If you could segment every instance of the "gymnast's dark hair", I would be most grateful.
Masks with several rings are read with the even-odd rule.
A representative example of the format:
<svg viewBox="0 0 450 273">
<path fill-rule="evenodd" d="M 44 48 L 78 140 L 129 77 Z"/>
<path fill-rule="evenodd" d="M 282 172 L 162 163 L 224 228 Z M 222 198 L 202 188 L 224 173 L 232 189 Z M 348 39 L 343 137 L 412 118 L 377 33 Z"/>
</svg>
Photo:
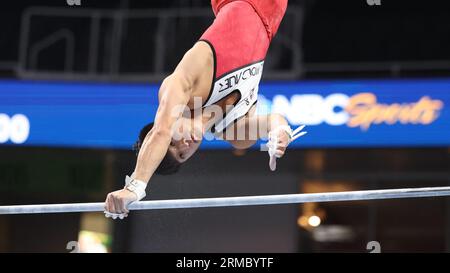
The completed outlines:
<svg viewBox="0 0 450 273">
<path fill-rule="evenodd" d="M 165 175 L 173 174 L 179 171 L 181 164 L 181 163 L 176 160 L 171 153 L 167 152 L 165 156 L 158 167 L 157 168 L 155 172 L 156 174 Z M 138 139 L 133 146 L 133 150 L 137 153 L 135 154 L 138 155 L 143 142 L 146 137 L 148 133 L 153 127 L 154 123 L 149 123 L 141 129 Z"/>
</svg>

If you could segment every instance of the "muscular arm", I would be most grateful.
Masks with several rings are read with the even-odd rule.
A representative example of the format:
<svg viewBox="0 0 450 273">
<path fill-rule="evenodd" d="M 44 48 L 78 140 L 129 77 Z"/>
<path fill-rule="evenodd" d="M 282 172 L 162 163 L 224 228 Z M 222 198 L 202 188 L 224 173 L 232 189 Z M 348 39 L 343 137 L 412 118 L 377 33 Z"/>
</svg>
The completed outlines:
<svg viewBox="0 0 450 273">
<path fill-rule="evenodd" d="M 259 115 L 255 115 L 255 108 L 253 108 L 246 117 L 240 120 L 236 124 L 235 135 L 233 139 L 228 140 L 236 149 L 245 149 L 251 146 L 259 139 L 264 138 L 268 138 L 267 147 L 269 155 L 269 164 L 270 170 L 275 171 L 277 158 L 283 157 L 290 142 L 306 134 L 308 132 L 302 131 L 304 125 L 292 130 L 289 126 L 285 117 L 279 114 Z M 236 137 L 236 131 L 239 137 L 239 131 L 245 132 L 245 137 L 237 138 Z"/>
<path fill-rule="evenodd" d="M 160 100 L 154 123 L 154 127 L 147 135 L 143 143 L 138 156 L 135 171 L 135 178 L 141 181 L 148 182 L 165 155 L 170 144 L 172 136 L 172 126 L 180 116 L 181 112 L 178 113 L 174 112 L 174 108 L 186 106 L 188 102 L 192 91 L 192 80 L 182 71 L 175 71 L 173 74 L 166 78 L 161 86 L 159 93 Z"/>
<path fill-rule="evenodd" d="M 182 115 L 181 111 L 175 111 L 175 109 L 182 109 L 188 103 L 193 91 L 205 77 L 205 71 L 210 71 L 205 67 L 212 64 L 212 58 L 210 50 L 208 46 L 202 43 L 197 43 L 193 48 L 186 53 L 172 75 L 166 78 L 161 86 L 159 93 L 159 106 L 155 118 L 153 128 L 146 137 L 143 143 L 139 153 L 135 170 L 135 178 L 144 182 L 148 182 L 166 154 L 172 138 L 172 127 L 177 120 Z"/>
<path fill-rule="evenodd" d="M 189 79 L 179 72 L 174 72 L 172 75 L 165 79 L 160 89 L 160 103 L 156 115 L 153 129 L 147 135 L 141 147 L 136 165 L 134 178 L 139 181 L 140 184 L 147 183 L 162 160 L 170 143 L 172 134 L 171 130 L 173 125 L 177 118 L 170 110 L 177 105 L 185 105 L 189 99 L 190 85 Z M 119 214 L 126 218 L 129 211 L 127 207 L 129 203 L 133 202 L 140 198 L 138 194 L 125 188 L 109 193 L 107 196 L 105 203 L 106 216 L 116 217 L 110 214 Z"/>
<path fill-rule="evenodd" d="M 172 127 L 181 115 L 183 111 L 173 111 L 177 108 L 179 110 L 186 106 L 190 99 L 193 91 L 205 76 L 205 71 L 210 71 L 204 67 L 211 64 L 209 48 L 204 45 L 197 43 L 192 49 L 187 52 L 173 73 L 163 81 L 159 91 L 159 104 L 152 130 L 148 133 L 141 146 L 136 165 L 134 178 L 138 181 L 143 181 L 139 185 L 148 182 L 166 154 L 172 138 Z M 122 217 L 128 214 L 128 204 L 136 200 L 137 194 L 127 189 L 122 189 L 108 194 L 105 203 L 106 216 L 117 217 L 110 214 L 121 214 Z"/>
</svg>

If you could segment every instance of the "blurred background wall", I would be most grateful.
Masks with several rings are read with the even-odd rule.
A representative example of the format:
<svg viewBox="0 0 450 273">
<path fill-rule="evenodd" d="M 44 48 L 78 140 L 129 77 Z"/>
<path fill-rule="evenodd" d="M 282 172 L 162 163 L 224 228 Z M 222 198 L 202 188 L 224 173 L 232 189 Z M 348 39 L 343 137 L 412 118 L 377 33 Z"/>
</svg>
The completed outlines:
<svg viewBox="0 0 450 273">
<path fill-rule="evenodd" d="M 290 0 L 288 10 L 266 60 L 261 94 L 274 105 L 276 96 L 284 96 L 296 114 L 310 110 L 312 114 L 303 116 L 301 121 L 309 121 L 310 138 L 289 150 L 275 173 L 268 171 L 268 156 L 257 149 L 239 152 L 216 142 L 205 147 L 174 176 L 153 178 L 146 199 L 169 199 L 374 189 L 450 185 L 450 126 L 448 105 L 450 90 L 450 9 L 441 3 L 402 1 L 371 6 L 365 1 Z M 186 50 L 191 47 L 214 18 L 208 1 L 175 0 L 171 1 L 81 0 L 81 6 L 70 6 L 64 1 L 33 0 L 12 2 L 2 6 L 0 13 L 0 140 L 0 194 L 0 205 L 103 201 L 109 191 L 122 187 L 124 177 L 134 169 L 135 155 L 130 148 L 141 126 L 153 119 L 158 83 L 172 71 Z M 96 213 L 22 216 L 0 216 L 0 252 L 71 252 L 74 244 L 86 251 L 145 252 L 365 252 L 368 241 L 379 241 L 384 252 L 450 252 L 450 199 L 434 198 L 257 207 L 133 212 L 126 221 L 113 222 Z M 436 121 L 425 123 L 374 123 L 369 130 L 332 125 L 325 119 L 313 125 L 314 116 L 326 113 L 312 103 L 295 105 L 292 96 L 318 94 L 324 100 L 330 95 L 344 93 L 348 98 L 366 91 L 377 96 L 381 104 L 411 104 L 425 97 L 441 102 Z M 19 113 L 26 113 L 29 124 L 20 119 L 12 119 Z M 4 128 L 14 128 L 18 128 L 16 138 Z M 27 139 L 20 140 L 24 129 L 28 127 Z M 342 112 L 341 106 L 337 105 L 330 112 Z"/>
</svg>

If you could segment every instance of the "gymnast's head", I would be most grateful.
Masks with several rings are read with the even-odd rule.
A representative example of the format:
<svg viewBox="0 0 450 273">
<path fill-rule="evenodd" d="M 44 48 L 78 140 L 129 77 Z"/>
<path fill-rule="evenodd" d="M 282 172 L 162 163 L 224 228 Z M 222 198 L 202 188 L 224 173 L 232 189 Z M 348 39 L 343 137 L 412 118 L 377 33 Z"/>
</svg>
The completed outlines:
<svg viewBox="0 0 450 273">
<path fill-rule="evenodd" d="M 191 124 L 191 120 L 182 118 L 179 122 L 181 125 L 181 130 L 178 130 L 173 136 L 165 156 L 158 167 L 155 172 L 156 174 L 167 175 L 178 172 L 182 164 L 186 161 L 196 152 L 200 145 L 202 140 L 201 133 L 194 129 Z M 138 155 L 145 138 L 150 131 L 150 135 L 154 124 L 153 123 L 149 123 L 141 129 L 138 139 L 133 146 L 134 151 Z"/>
</svg>

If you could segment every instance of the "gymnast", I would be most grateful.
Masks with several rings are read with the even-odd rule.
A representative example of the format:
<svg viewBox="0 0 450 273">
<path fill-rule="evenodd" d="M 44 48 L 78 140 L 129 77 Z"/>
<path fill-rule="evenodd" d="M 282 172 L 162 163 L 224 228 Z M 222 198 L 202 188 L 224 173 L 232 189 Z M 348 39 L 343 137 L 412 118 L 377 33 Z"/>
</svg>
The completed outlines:
<svg viewBox="0 0 450 273">
<path fill-rule="evenodd" d="M 197 150 L 206 133 L 228 142 L 236 149 L 245 149 L 253 145 L 259 139 L 268 139 L 269 166 L 272 171 L 276 169 L 276 159 L 283 156 L 289 143 L 306 133 L 301 131 L 303 126 L 293 131 L 284 117 L 278 114 L 256 115 L 258 87 L 262 74 L 265 57 L 271 41 L 277 31 L 287 7 L 287 0 L 212 0 L 211 4 L 216 18 L 212 24 L 190 50 L 186 52 L 172 74 L 165 78 L 160 87 L 158 95 L 159 105 L 154 121 L 143 128 L 135 145 L 138 156 L 135 169 L 131 177 L 127 176 L 124 188 L 108 194 L 105 203 L 105 215 L 114 219 L 118 218 L 122 219 L 129 214 L 128 205 L 145 197 L 147 184 L 154 173 L 159 174 L 171 174 L 177 172 L 182 164 L 190 158 Z"/>
</svg>

